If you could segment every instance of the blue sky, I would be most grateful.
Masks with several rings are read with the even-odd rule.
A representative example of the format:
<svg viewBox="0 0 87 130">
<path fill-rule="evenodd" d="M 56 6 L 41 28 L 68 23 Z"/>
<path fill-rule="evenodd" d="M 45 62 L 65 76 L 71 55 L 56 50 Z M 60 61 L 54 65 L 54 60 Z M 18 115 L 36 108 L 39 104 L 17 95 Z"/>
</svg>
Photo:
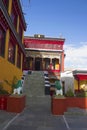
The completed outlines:
<svg viewBox="0 0 87 130">
<path fill-rule="evenodd" d="M 86 52 L 87 48 L 87 0 L 30 0 L 30 2 L 29 4 L 29 0 L 21 0 L 24 14 L 25 14 L 25 17 L 27 25 L 27 29 L 25 33 L 25 35 L 33 36 L 35 34 L 43 34 L 48 37 L 59 37 L 61 36 L 66 39 L 64 48 L 66 56 L 65 61 L 65 68 L 87 68 L 86 66 L 87 64 L 87 56 Z"/>
</svg>

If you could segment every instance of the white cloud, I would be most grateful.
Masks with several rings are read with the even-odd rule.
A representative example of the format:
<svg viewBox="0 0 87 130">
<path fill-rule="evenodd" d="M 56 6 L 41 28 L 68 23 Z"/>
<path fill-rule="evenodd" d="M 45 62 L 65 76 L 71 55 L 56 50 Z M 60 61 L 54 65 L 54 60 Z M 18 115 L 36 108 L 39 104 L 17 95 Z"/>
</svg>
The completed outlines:
<svg viewBox="0 0 87 130">
<path fill-rule="evenodd" d="M 75 44 L 71 45 L 73 44 L 66 45 L 64 46 L 65 54 L 66 54 L 65 61 L 65 68 L 81 69 L 87 69 L 87 42 L 83 42 L 81 43 L 77 46 L 73 45 Z"/>
</svg>

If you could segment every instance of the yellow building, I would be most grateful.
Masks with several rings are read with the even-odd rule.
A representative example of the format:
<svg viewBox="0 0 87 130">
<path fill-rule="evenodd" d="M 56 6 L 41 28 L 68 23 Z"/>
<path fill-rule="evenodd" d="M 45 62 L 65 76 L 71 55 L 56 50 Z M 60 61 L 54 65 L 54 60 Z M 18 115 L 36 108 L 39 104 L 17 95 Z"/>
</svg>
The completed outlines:
<svg viewBox="0 0 87 130">
<path fill-rule="evenodd" d="M 83 90 L 87 91 L 87 70 L 75 70 L 73 71 L 74 81 L 74 85 L 75 91 L 78 91 Z"/>
<path fill-rule="evenodd" d="M 7 85 L 5 81 L 6 80 L 11 83 L 16 75 L 17 79 L 20 79 L 22 75 L 22 67 L 25 54 L 25 52 L 23 44 L 23 38 L 24 32 L 26 29 L 26 25 L 24 17 L 22 11 L 21 5 L 19 0 L 0 0 L 0 82 L 2 82 L 4 87 L 4 89 L 9 90 L 7 91 L 11 92 L 11 86 Z"/>
</svg>

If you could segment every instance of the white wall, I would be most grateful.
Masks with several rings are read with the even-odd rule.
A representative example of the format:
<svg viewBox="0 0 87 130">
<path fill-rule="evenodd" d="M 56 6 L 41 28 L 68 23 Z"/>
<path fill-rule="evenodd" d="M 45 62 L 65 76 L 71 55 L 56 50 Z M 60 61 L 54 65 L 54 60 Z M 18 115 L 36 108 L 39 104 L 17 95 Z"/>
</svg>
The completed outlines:
<svg viewBox="0 0 87 130">
<path fill-rule="evenodd" d="M 67 91 L 69 87 L 70 88 L 73 90 L 74 93 L 74 78 L 72 72 L 73 71 L 67 71 L 63 73 L 61 73 L 61 79 L 60 77 L 61 82 L 64 81 L 65 83 L 65 94 L 66 92 Z"/>
</svg>

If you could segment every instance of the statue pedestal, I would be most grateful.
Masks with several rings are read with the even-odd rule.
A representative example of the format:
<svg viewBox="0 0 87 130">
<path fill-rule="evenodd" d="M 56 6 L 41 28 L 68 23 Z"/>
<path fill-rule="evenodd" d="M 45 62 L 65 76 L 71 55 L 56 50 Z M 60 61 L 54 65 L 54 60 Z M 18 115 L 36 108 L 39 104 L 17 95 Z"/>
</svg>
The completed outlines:
<svg viewBox="0 0 87 130">
<path fill-rule="evenodd" d="M 7 98 L 7 111 L 10 112 L 18 113 L 22 112 L 25 107 L 26 100 L 26 96 L 21 94 L 22 95 L 12 95 Z"/>
</svg>

